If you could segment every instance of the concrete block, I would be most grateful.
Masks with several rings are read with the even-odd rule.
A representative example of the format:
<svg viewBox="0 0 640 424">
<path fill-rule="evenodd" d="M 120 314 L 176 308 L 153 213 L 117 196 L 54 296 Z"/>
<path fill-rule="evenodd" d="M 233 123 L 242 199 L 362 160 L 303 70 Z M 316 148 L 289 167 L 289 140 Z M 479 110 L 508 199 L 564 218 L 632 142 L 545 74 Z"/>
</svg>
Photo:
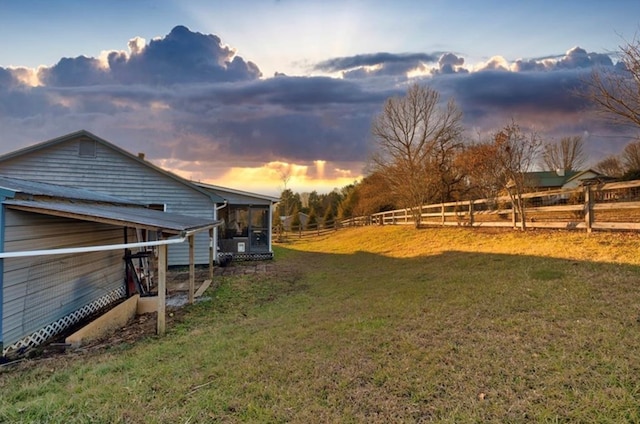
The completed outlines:
<svg viewBox="0 0 640 424">
<path fill-rule="evenodd" d="M 137 308 L 136 314 L 140 315 L 150 313 L 157 312 L 158 300 L 157 296 L 150 296 L 146 297 L 138 297 Z"/>
<path fill-rule="evenodd" d="M 135 316 L 137 308 L 139 295 L 136 294 L 101 316 L 66 338 L 64 342 L 74 347 L 78 347 L 89 342 L 100 338 L 116 330 L 125 326 Z"/>
</svg>

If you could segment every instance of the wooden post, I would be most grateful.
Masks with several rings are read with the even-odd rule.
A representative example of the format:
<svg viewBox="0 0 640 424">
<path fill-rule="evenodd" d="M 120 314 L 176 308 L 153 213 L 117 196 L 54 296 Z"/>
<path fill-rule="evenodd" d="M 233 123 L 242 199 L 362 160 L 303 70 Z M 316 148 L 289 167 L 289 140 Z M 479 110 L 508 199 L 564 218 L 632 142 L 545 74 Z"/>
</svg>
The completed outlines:
<svg viewBox="0 0 640 424">
<path fill-rule="evenodd" d="M 167 245 L 160 245 L 158 248 L 158 280 L 157 313 L 157 335 L 164 335 L 166 328 L 166 286 L 167 264 Z"/>
<path fill-rule="evenodd" d="M 188 304 L 194 304 L 195 282 L 195 269 L 194 238 L 194 234 L 188 236 L 189 252 L 189 276 L 188 299 Z"/>
<path fill-rule="evenodd" d="M 584 187 L 584 216 L 587 232 L 588 233 L 592 233 L 593 215 L 593 198 L 592 193 L 591 186 L 588 185 Z"/>
<path fill-rule="evenodd" d="M 209 278 L 213 283 L 214 267 L 214 245 L 213 241 L 214 237 L 214 229 L 212 228 L 210 229 L 209 230 L 209 240 L 210 238 L 209 247 Z"/>
<path fill-rule="evenodd" d="M 444 226 L 445 224 L 446 219 L 445 216 L 445 206 L 443 202 L 441 205 L 441 225 Z"/>
<path fill-rule="evenodd" d="M 469 205 L 469 225 L 472 226 L 473 226 L 474 222 L 474 200 L 470 200 Z"/>
</svg>

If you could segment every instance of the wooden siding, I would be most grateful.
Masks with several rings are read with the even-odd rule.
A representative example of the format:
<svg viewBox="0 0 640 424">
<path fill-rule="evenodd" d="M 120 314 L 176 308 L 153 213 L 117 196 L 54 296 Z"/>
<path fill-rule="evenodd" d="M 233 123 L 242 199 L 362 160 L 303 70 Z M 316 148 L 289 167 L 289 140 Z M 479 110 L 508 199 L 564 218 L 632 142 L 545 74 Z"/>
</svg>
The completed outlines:
<svg viewBox="0 0 640 424">
<path fill-rule="evenodd" d="M 119 152 L 100 142 L 95 142 L 95 156 L 80 156 L 80 144 L 88 139 L 84 136 L 64 142 L 59 143 L 0 162 L 0 173 L 24 179 L 77 187 L 108 194 L 145 204 L 165 204 L 167 212 L 210 219 L 214 218 L 214 205 L 208 196 L 166 175 L 151 167 L 145 166 L 138 161 Z M 172 246 L 169 250 L 169 265 L 188 265 L 188 247 L 186 243 Z M 195 260 L 197 264 L 208 264 L 208 237 L 200 236 L 197 240 Z"/>
<path fill-rule="evenodd" d="M 123 252 L 119 250 L 68 255 L 39 256 L 4 259 L 3 286 L 3 343 L 8 345 L 79 309 L 100 297 L 121 287 L 124 283 L 124 269 Z M 5 252 L 123 243 L 123 228 L 107 225 L 10 210 L 6 209 L 5 217 Z"/>
</svg>

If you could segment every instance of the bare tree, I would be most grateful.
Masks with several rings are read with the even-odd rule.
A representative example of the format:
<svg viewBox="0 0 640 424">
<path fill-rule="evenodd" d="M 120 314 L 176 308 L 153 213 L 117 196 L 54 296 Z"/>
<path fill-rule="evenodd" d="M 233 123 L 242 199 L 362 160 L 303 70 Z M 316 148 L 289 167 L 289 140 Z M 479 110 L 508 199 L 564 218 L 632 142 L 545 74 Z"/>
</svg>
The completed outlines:
<svg viewBox="0 0 640 424">
<path fill-rule="evenodd" d="M 588 88 L 587 95 L 606 116 L 618 123 L 640 127 L 640 40 L 637 36 L 632 41 L 620 47 L 621 52 L 620 66 L 594 69 L 591 78 L 587 83 Z"/>
<path fill-rule="evenodd" d="M 584 149 L 584 142 L 582 136 L 563 137 L 558 143 L 548 143 L 543 146 L 542 157 L 543 167 L 550 171 L 558 170 L 573 171 L 578 170 L 584 166 L 588 158 Z"/>
<path fill-rule="evenodd" d="M 533 165 L 537 159 L 541 146 L 541 142 L 537 134 L 533 131 L 526 135 L 514 121 L 496 134 L 494 140 L 497 155 L 498 163 L 507 180 L 507 189 L 513 205 L 520 219 L 521 230 L 526 230 L 525 206 L 523 196 L 527 189 L 528 185 L 527 173 L 531 171 Z"/>
<path fill-rule="evenodd" d="M 607 176 L 612 177 L 621 178 L 625 173 L 623 164 L 618 156 L 613 155 L 605 158 L 597 163 L 594 167 L 595 170 Z"/>
<path fill-rule="evenodd" d="M 622 153 L 621 158 L 624 168 L 625 173 L 638 173 L 640 170 L 640 140 L 631 142 L 626 145 Z"/>
<path fill-rule="evenodd" d="M 385 103 L 383 111 L 373 120 L 372 131 L 375 144 L 375 151 L 372 157 L 373 169 L 385 177 L 391 192 L 403 207 L 412 208 L 416 228 L 421 224 L 421 206 L 436 198 L 450 178 L 451 156 L 455 145 L 459 143 L 462 131 L 461 120 L 462 116 L 454 101 L 450 100 L 446 105 L 440 105 L 440 94 L 431 88 L 415 84 L 408 89 L 406 96 L 389 98 Z"/>
</svg>

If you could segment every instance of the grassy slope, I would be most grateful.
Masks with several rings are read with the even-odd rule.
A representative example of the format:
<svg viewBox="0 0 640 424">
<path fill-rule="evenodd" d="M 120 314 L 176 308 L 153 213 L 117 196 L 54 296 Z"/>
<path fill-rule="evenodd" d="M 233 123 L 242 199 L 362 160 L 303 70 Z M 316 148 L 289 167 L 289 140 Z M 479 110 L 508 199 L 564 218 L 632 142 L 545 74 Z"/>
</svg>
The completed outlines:
<svg viewBox="0 0 640 424">
<path fill-rule="evenodd" d="M 415 230 L 402 227 L 344 229 L 331 237 L 293 242 L 276 248 L 277 274 L 267 278 L 250 275 L 223 279 L 212 300 L 190 307 L 183 321 L 162 338 L 152 337 L 138 344 L 71 360 L 34 362 L 0 373 L 0 422 L 412 422 L 432 420 L 451 422 L 593 421 L 602 422 L 640 421 L 640 308 L 638 236 L 621 234 L 592 234 L 557 232 L 513 232 L 448 229 Z"/>
</svg>

